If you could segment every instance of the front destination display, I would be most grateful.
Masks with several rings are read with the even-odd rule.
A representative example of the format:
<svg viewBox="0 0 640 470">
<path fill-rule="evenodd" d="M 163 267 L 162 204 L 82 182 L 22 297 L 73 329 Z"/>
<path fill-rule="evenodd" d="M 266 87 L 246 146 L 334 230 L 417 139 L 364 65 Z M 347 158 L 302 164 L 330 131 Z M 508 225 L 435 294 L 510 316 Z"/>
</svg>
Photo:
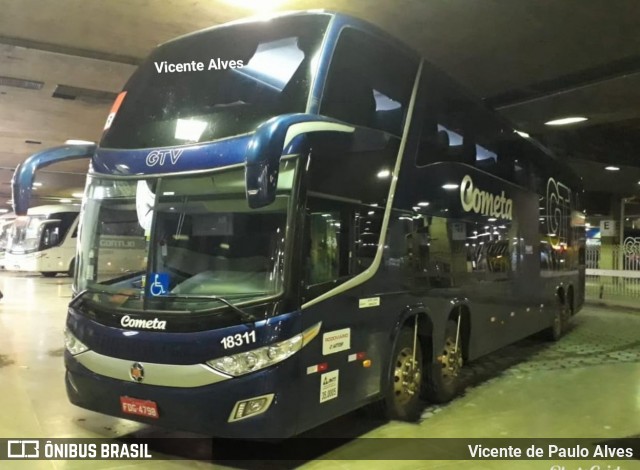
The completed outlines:
<svg viewBox="0 0 640 470">
<path fill-rule="evenodd" d="M 33 156 L 14 175 L 14 201 L 18 215 L 27 207 L 34 168 L 85 154 L 92 160 L 80 216 L 73 299 L 69 305 L 65 336 L 66 389 L 70 401 L 81 408 L 145 423 L 221 437 L 260 439 L 291 437 L 375 401 L 391 419 L 417 421 L 426 401 L 441 404 L 460 393 L 463 364 L 538 332 L 557 341 L 584 300 L 584 217 L 578 202 L 579 180 L 546 149 L 514 129 L 410 49 L 373 26 L 348 16 L 314 11 L 230 24 L 193 33 L 158 46 L 130 78 L 111 109 L 98 146 L 56 148 Z"/>
</svg>

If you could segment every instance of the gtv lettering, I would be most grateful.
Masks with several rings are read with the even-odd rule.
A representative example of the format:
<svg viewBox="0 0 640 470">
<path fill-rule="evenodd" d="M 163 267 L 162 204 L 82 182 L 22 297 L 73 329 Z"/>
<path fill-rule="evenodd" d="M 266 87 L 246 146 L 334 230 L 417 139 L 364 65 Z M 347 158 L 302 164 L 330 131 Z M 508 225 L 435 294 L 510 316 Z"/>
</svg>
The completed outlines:
<svg viewBox="0 0 640 470">
<path fill-rule="evenodd" d="M 170 162 L 170 164 L 175 165 L 178 161 L 180 157 L 183 152 L 183 149 L 169 149 L 167 150 L 156 150 L 152 151 L 148 154 L 146 158 L 146 162 L 147 166 L 152 167 L 157 165 L 160 166 L 164 166 L 166 162 Z"/>
<path fill-rule="evenodd" d="M 471 176 L 467 175 L 463 178 L 460 187 L 460 196 L 462 207 L 465 212 L 473 212 L 484 215 L 508 220 L 512 220 L 512 211 L 513 203 L 512 199 L 506 198 L 503 190 L 500 195 L 481 190 L 474 186 Z"/>
</svg>

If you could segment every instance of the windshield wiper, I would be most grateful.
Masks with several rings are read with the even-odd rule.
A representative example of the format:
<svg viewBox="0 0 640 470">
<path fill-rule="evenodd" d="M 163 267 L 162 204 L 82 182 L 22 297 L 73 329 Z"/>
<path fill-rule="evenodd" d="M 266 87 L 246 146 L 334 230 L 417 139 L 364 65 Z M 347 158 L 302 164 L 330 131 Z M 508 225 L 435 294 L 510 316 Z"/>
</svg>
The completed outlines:
<svg viewBox="0 0 640 470">
<path fill-rule="evenodd" d="M 99 294 L 113 296 L 121 296 L 129 298 L 140 298 L 140 294 L 136 293 L 114 292 L 92 288 L 88 288 L 78 293 L 72 300 L 70 304 L 71 306 L 75 306 L 79 302 L 86 299 L 88 294 Z M 88 301 L 95 303 L 96 302 L 89 298 Z"/>
<path fill-rule="evenodd" d="M 78 296 L 84 296 L 87 294 L 102 294 L 114 296 L 121 296 L 129 298 L 140 298 L 141 294 L 137 292 L 130 292 L 132 293 L 124 292 L 115 292 L 106 290 L 96 289 L 91 287 L 81 292 Z"/>
<path fill-rule="evenodd" d="M 254 322 L 259 318 L 254 315 L 247 312 L 238 307 L 224 298 L 219 296 L 211 295 L 182 295 L 171 293 L 164 295 L 156 297 L 159 298 L 165 297 L 189 300 L 213 300 L 218 301 L 230 307 L 233 311 L 237 313 L 239 317 L 243 322 L 248 323 Z"/>
</svg>

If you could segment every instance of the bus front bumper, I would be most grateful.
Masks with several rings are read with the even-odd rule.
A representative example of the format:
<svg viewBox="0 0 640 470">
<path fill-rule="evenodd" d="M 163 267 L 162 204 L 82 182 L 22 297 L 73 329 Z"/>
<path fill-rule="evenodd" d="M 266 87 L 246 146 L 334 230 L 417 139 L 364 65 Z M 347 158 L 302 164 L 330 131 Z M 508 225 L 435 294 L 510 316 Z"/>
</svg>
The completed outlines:
<svg viewBox="0 0 640 470">
<path fill-rule="evenodd" d="M 175 387 L 157 386 L 114 379 L 96 374 L 83 366 L 67 352 L 65 352 L 66 373 L 65 378 L 67 394 L 71 403 L 80 407 L 112 416 L 175 430 L 181 430 L 224 438 L 258 439 L 283 439 L 296 434 L 296 414 L 294 390 L 285 389 L 291 382 L 291 364 L 284 364 L 261 371 L 209 385 L 197 387 Z M 121 397 L 150 401 L 156 404 L 159 418 L 151 418 L 123 413 Z M 267 395 L 271 402 L 264 412 L 238 420 L 232 418 L 242 402 Z M 278 392 L 276 384 L 280 384 Z"/>
</svg>

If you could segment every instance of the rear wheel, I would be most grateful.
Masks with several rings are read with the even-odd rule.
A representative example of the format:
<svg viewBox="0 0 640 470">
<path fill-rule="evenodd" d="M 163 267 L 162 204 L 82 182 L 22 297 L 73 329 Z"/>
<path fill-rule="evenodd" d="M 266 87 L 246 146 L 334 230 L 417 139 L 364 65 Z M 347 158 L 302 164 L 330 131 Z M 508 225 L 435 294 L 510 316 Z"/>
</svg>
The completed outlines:
<svg viewBox="0 0 640 470">
<path fill-rule="evenodd" d="M 429 365 L 425 383 L 425 396 L 430 402 L 437 403 L 443 403 L 451 400 L 458 394 L 461 388 L 460 375 L 463 364 L 463 358 L 462 343 L 459 338 L 456 345 L 456 340 L 458 329 L 457 321 L 449 320 L 446 327 L 444 347 L 441 353 L 434 362 Z"/>
<path fill-rule="evenodd" d="M 563 335 L 566 329 L 567 325 L 570 315 L 570 310 L 565 303 L 559 302 L 554 312 L 554 316 L 552 325 L 545 330 L 545 334 L 546 338 L 550 341 L 558 341 Z"/>
<path fill-rule="evenodd" d="M 57 272 L 41 272 L 42 276 L 49 278 L 55 277 L 57 274 Z"/>
<path fill-rule="evenodd" d="M 420 399 L 423 377 L 423 360 L 421 346 L 418 339 L 414 340 L 414 328 L 404 327 L 400 332 L 393 352 L 392 359 L 391 375 L 384 402 L 387 418 L 408 421 L 417 421 L 420 417 L 424 402 Z"/>
</svg>

